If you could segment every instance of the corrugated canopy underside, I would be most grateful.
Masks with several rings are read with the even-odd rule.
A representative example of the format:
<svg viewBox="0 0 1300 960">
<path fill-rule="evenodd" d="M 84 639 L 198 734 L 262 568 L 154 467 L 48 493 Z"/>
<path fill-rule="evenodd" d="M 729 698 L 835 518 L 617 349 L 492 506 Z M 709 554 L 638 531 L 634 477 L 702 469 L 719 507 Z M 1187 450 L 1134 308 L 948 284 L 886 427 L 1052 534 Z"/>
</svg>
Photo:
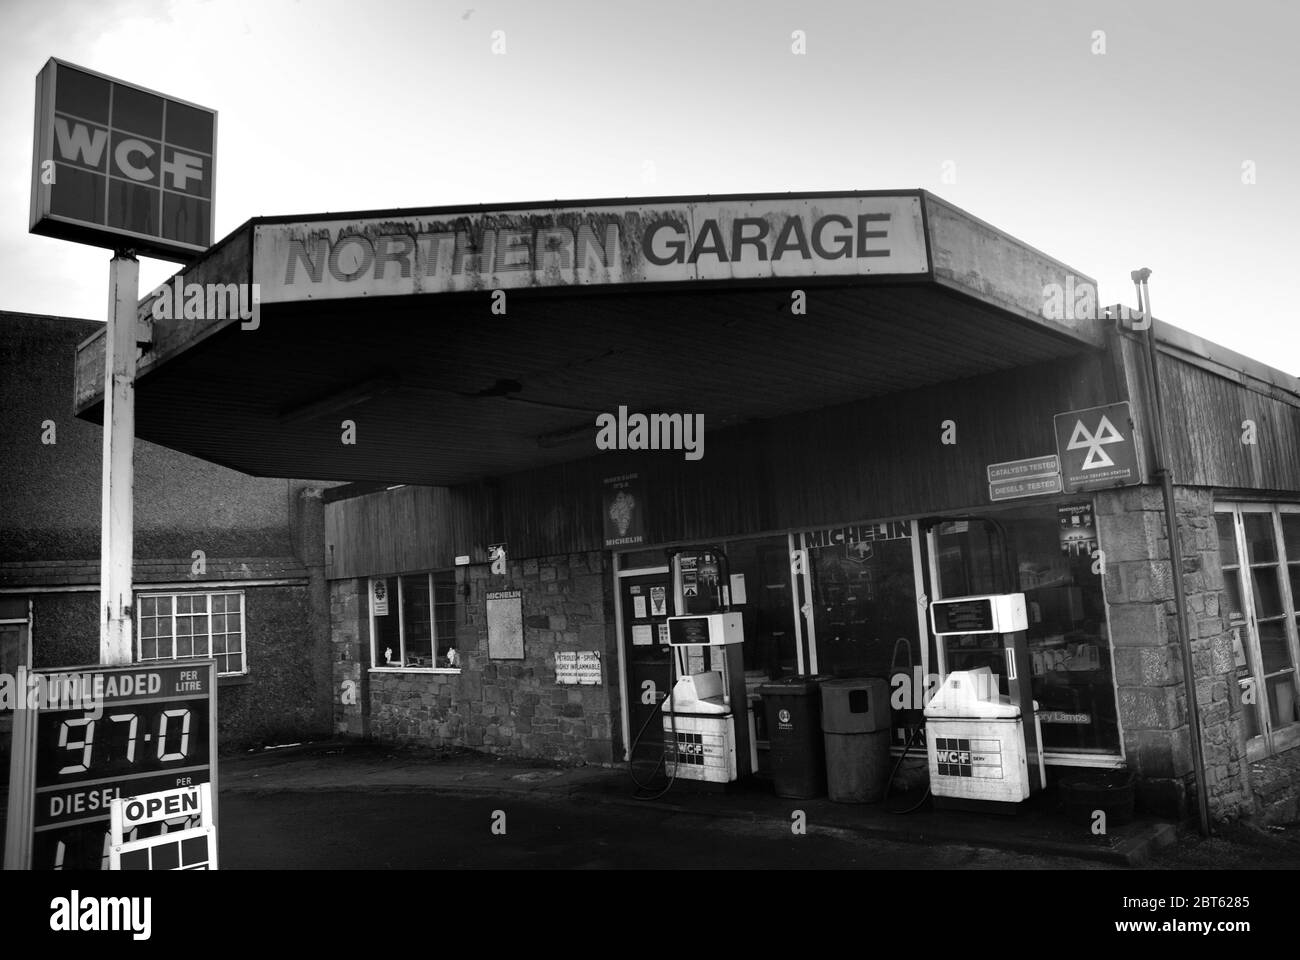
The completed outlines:
<svg viewBox="0 0 1300 960">
<path fill-rule="evenodd" d="M 488 293 L 314 302 L 290 306 L 262 306 L 261 328 L 248 332 L 233 323 L 143 372 L 137 383 L 137 436 L 254 475 L 401 483 L 452 484 L 594 455 L 597 414 L 619 410 L 703 415 L 707 431 L 1075 354 L 1085 347 L 926 281 L 907 283 L 853 283 L 808 288 L 807 315 L 792 315 L 789 288 L 618 292 L 611 291 L 511 292 L 507 316 L 492 316 Z M 342 421 L 355 421 L 355 444 L 342 443 Z M 100 423 L 103 403 L 95 402 L 80 415 Z"/>
</svg>

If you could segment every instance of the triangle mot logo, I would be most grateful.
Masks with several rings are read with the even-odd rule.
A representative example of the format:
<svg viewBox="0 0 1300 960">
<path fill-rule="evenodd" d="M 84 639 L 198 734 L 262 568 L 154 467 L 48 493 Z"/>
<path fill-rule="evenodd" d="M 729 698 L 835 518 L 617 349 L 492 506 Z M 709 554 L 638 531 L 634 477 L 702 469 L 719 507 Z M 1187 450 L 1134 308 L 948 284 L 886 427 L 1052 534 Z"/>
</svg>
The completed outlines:
<svg viewBox="0 0 1300 960">
<path fill-rule="evenodd" d="M 1139 464 L 1131 407 L 1127 401 L 1057 414 L 1054 420 L 1063 491 L 1069 493 L 1110 488 L 1142 483 L 1142 472 Z"/>
<path fill-rule="evenodd" d="M 1077 419 L 1066 449 L 1072 451 L 1082 449 L 1088 450 L 1080 469 L 1091 470 L 1114 465 L 1114 461 L 1104 450 L 1104 445 L 1125 442 L 1123 437 L 1104 413 L 1100 418 L 1095 434 L 1089 431 L 1082 419 Z"/>
</svg>

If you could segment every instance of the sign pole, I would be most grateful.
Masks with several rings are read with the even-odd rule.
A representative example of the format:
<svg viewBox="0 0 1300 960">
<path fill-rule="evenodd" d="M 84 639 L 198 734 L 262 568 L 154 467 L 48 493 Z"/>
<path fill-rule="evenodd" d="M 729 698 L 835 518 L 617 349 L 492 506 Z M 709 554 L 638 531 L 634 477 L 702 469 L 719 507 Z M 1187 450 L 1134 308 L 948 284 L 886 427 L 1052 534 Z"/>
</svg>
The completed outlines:
<svg viewBox="0 0 1300 960">
<path fill-rule="evenodd" d="M 128 665 L 132 661 L 133 593 L 133 453 L 135 428 L 134 395 L 137 344 L 136 324 L 139 266 L 134 252 L 118 250 L 111 261 L 105 357 L 105 379 L 103 425 L 101 544 L 100 664 L 106 665 Z"/>
</svg>

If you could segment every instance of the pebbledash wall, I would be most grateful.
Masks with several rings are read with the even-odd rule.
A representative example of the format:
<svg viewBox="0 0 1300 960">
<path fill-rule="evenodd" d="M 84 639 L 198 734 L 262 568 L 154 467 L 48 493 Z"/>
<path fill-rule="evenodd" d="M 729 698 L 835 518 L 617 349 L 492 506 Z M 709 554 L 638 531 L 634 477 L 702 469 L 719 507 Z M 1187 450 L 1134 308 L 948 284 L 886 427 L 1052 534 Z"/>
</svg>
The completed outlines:
<svg viewBox="0 0 1300 960">
<path fill-rule="evenodd" d="M 457 568 L 457 649 L 463 661 L 459 672 L 370 669 L 370 620 L 368 579 L 360 578 L 331 581 L 331 616 L 333 628 L 336 732 L 402 742 L 470 747 L 492 753 L 590 763 L 609 763 L 621 757 L 616 640 L 607 553 L 592 551 L 511 562 L 507 576 L 491 575 L 485 563 Z M 524 660 L 492 660 L 487 653 L 486 593 L 520 590 L 524 631 Z M 556 685 L 555 656 L 556 651 L 601 650 L 602 676 L 600 685 Z"/>
<path fill-rule="evenodd" d="M 1096 494 L 1099 545 L 1105 554 L 1103 581 L 1108 607 L 1115 678 L 1127 763 L 1137 774 L 1138 799 L 1143 809 L 1171 816 L 1186 816 L 1196 792 L 1182 649 L 1179 643 L 1173 577 L 1161 489 L 1152 485 Z M 1251 813 L 1252 800 L 1241 725 L 1242 709 L 1237 697 L 1231 639 L 1220 608 L 1224 586 L 1215 527 L 1213 491 L 1178 487 L 1175 494 L 1182 551 L 1179 574 L 1183 577 L 1211 817 L 1219 821 Z"/>
<path fill-rule="evenodd" d="M 266 745 L 314 739 L 326 733 L 328 720 L 323 717 L 312 664 L 320 658 L 320 633 L 316 625 L 309 570 L 295 561 L 262 561 L 255 559 L 242 563 L 210 562 L 205 578 L 184 577 L 185 590 L 166 589 L 169 594 L 203 590 L 206 582 L 218 582 L 222 571 L 240 567 L 246 578 L 242 591 L 246 622 L 247 674 L 218 679 L 218 733 L 220 749 L 226 754 Z M 98 662 L 98 591 L 32 593 L 33 657 L 35 668 L 52 668 Z M 136 594 L 148 593 L 163 564 L 136 561 Z M 189 571 L 191 563 L 178 561 L 164 565 Z M 275 586 L 256 586 L 256 577 L 277 581 Z M 12 567 L 2 582 L 17 583 Z M 97 576 L 97 568 L 77 577 L 81 580 Z M 42 590 L 56 589 L 47 574 Z"/>
<path fill-rule="evenodd" d="M 323 490 L 334 483 L 255 478 L 139 439 L 135 449 L 135 550 L 133 579 L 139 607 L 139 594 L 197 595 L 233 591 L 243 595 L 246 671 L 218 680 L 219 747 L 225 752 L 319 737 L 331 731 L 331 673 L 323 527 Z M 71 391 L 76 344 L 104 326 L 96 321 L 0 312 L 0 450 L 0 595 L 28 609 L 32 667 L 51 668 L 99 662 L 98 603 L 102 429 L 72 416 Z M 197 572 L 194 550 L 203 550 L 205 565 Z"/>
</svg>

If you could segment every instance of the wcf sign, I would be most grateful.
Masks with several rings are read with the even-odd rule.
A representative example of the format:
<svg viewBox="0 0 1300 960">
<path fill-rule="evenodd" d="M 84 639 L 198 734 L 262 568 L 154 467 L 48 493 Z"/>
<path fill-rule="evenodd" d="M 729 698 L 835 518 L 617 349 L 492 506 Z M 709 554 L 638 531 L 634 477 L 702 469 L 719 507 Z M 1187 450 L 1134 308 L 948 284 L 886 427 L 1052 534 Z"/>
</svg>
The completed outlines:
<svg viewBox="0 0 1300 960">
<path fill-rule="evenodd" d="M 30 230 L 34 233 L 184 262 L 202 254 L 212 244 L 212 211 L 215 168 L 216 112 L 51 58 L 37 76 L 35 136 Z"/>
</svg>

